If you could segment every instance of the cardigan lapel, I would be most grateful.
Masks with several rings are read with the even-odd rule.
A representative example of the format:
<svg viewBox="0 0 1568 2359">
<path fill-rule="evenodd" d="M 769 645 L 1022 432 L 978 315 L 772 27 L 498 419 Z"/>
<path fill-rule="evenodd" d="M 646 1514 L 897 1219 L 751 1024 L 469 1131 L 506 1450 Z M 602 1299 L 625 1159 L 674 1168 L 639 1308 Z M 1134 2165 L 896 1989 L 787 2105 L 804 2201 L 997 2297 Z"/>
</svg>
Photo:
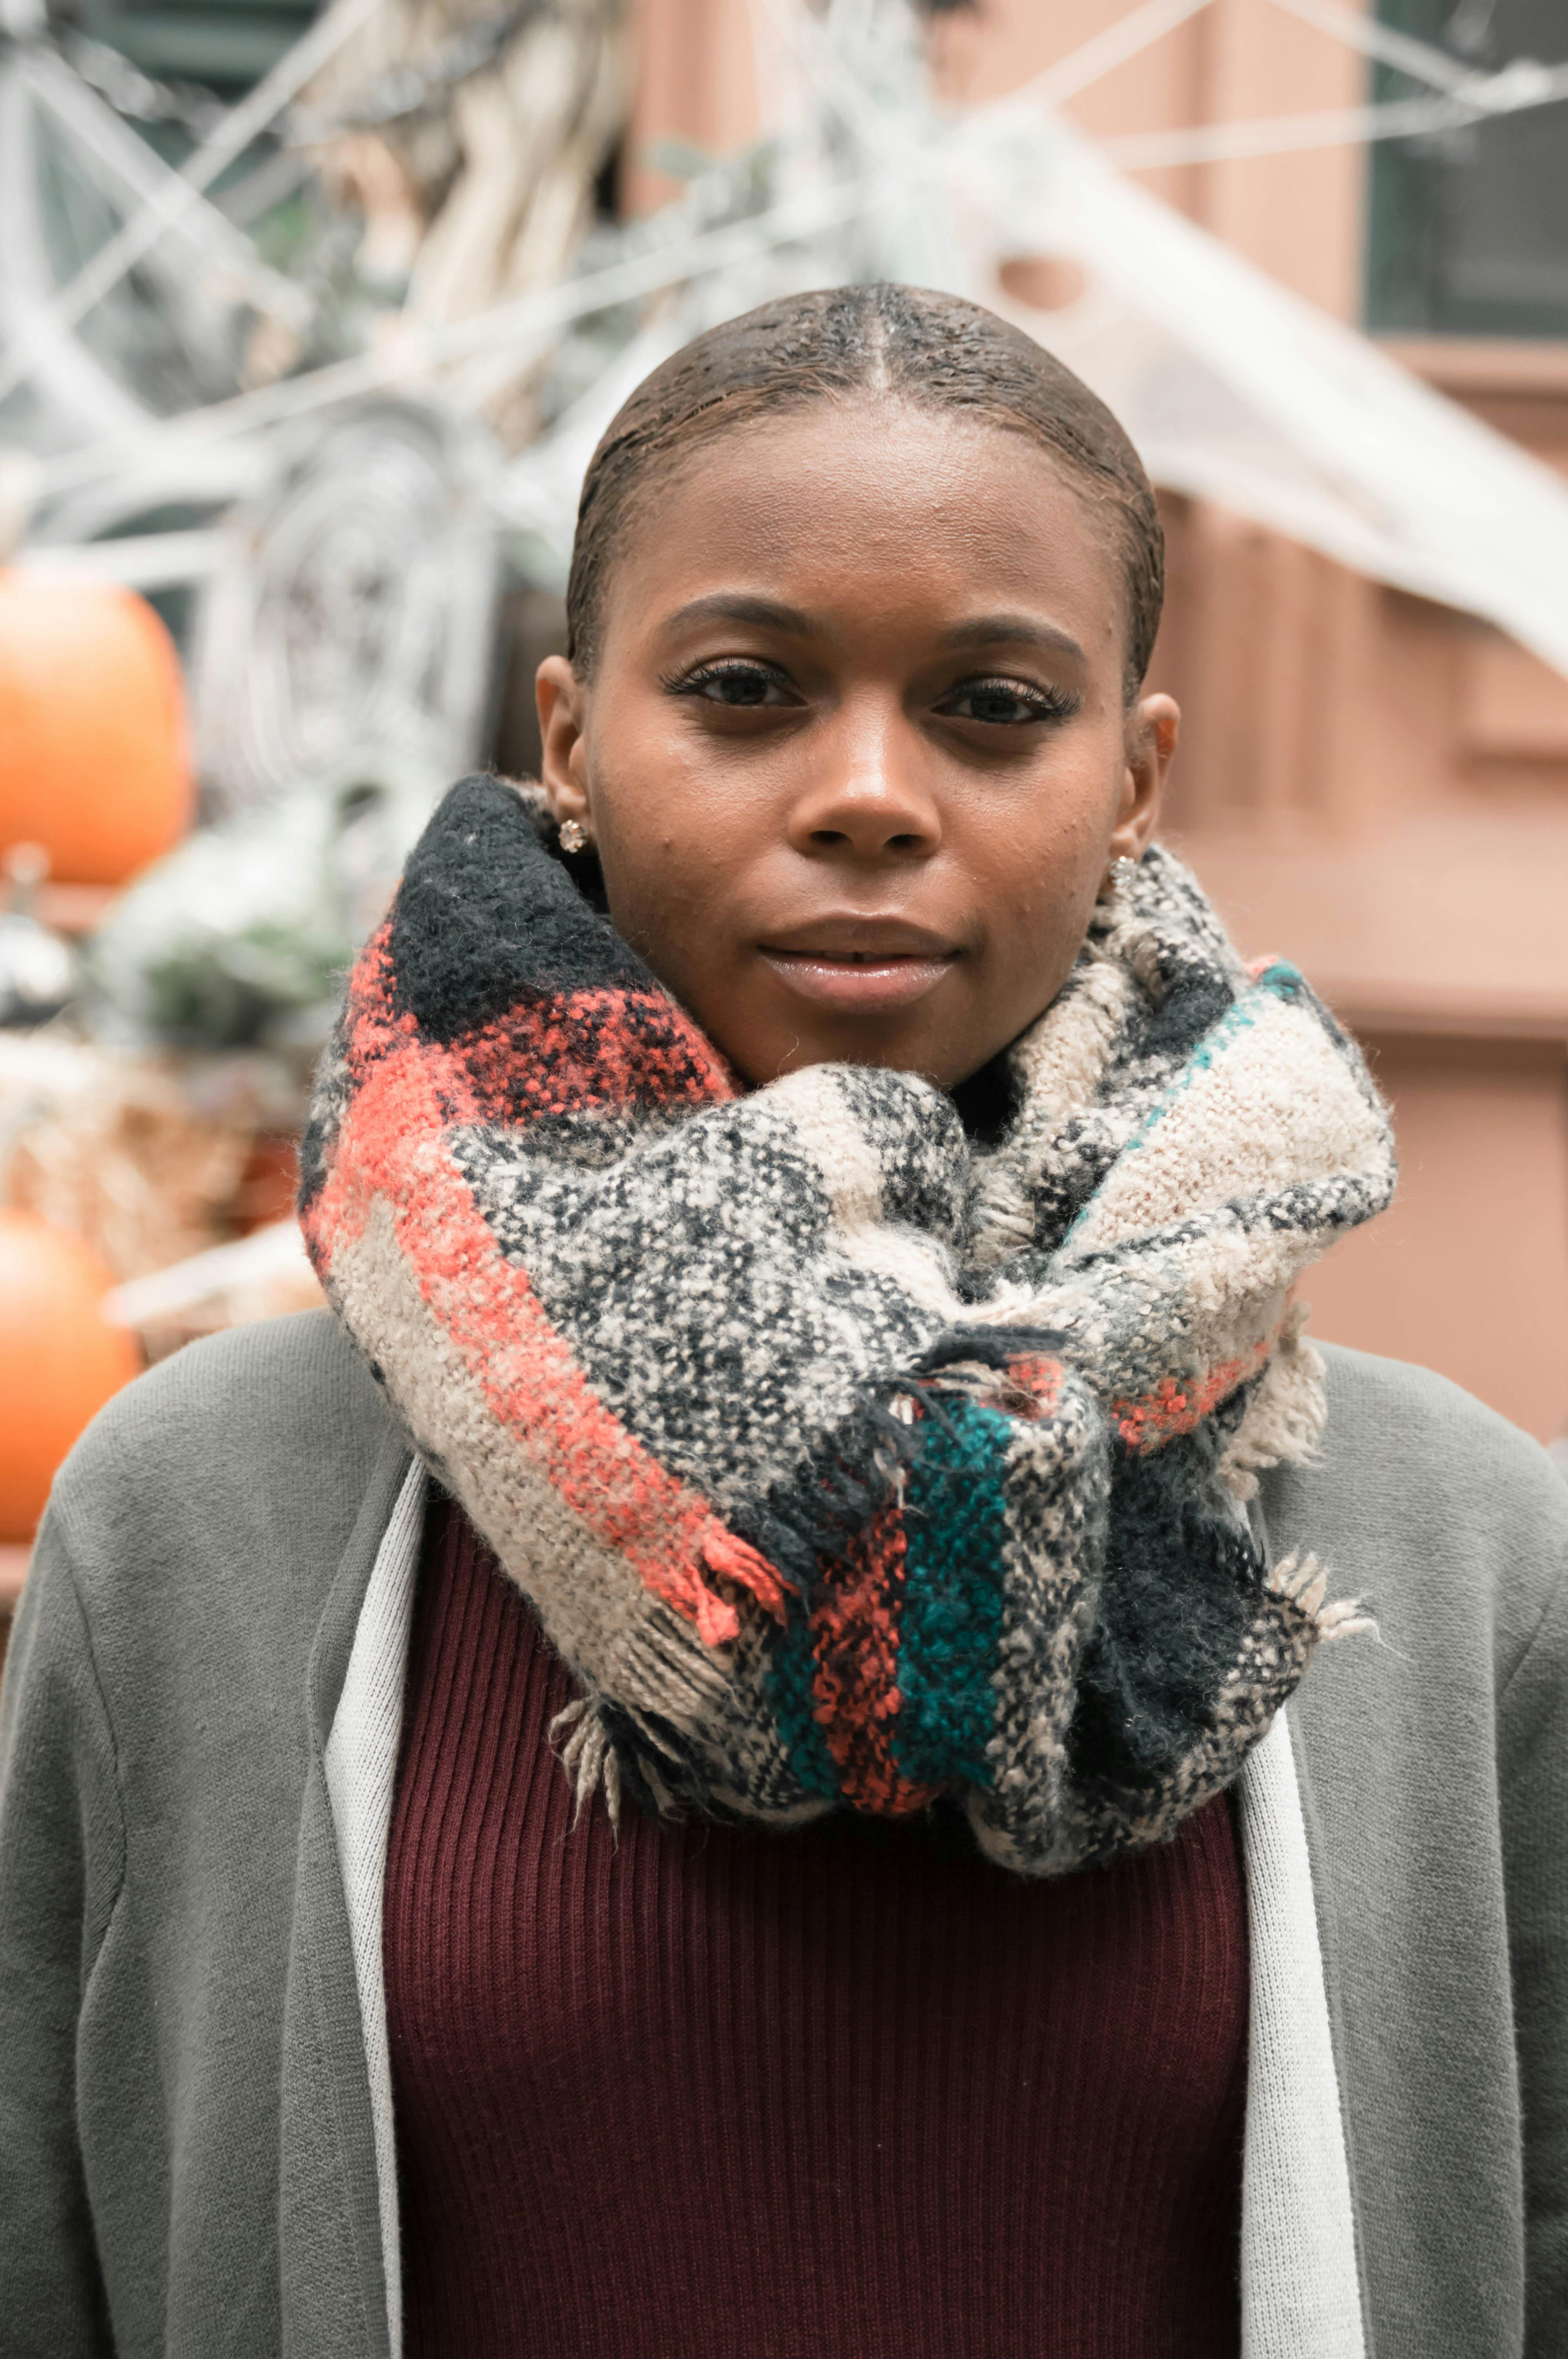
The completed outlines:
<svg viewBox="0 0 1568 2359">
<path fill-rule="evenodd" d="M 396 2299 L 396 2273 L 388 2271 L 377 2167 L 377 2137 L 367 2069 L 367 2016 L 356 1974 L 356 1946 L 365 1911 L 362 1900 L 351 1909 L 330 1790 L 327 1756 L 376 1567 L 411 1519 L 397 1511 L 409 1488 L 407 1446 L 389 1433 L 318 1626 L 307 1679 L 310 1753 L 298 1833 L 294 1912 L 285 1998 L 281 2080 L 279 2203 L 283 2359 L 316 2359 L 326 2350 L 348 2359 L 393 2359 L 388 2322 Z M 406 1632 L 401 1642 L 382 1648 L 401 1686 Z M 378 2024 L 384 2058 L 384 2010 Z M 379 1940 L 379 1886 L 374 1921 Z"/>
<path fill-rule="evenodd" d="M 1288 1716 L 1282 1712 L 1245 1765 L 1238 1789 L 1248 1891 L 1251 1998 L 1244 2164 L 1241 2279 L 1243 2359 L 1365 2359 L 1353 2209 L 1308 1846 Z M 340 2015 L 358 1998 L 354 2056 L 333 2068 L 353 2084 L 357 2160 L 360 2223 L 380 2223 L 374 2281 L 385 2292 L 385 2340 L 360 2345 L 401 2359 L 400 2269 L 395 2133 L 383 1973 L 382 1906 L 412 1608 L 427 1490 L 423 1466 L 406 1460 L 369 1569 L 356 1593 L 357 1614 L 323 1757 L 320 1785 L 335 1832 L 334 1995 Z"/>
<path fill-rule="evenodd" d="M 1365 2349 L 1349 2174 L 1306 1833 L 1287 1707 L 1249 1758 L 1238 1785 L 1248 1895 L 1250 1984 L 1250 2028 L 1243 2177 L 1242 2299 L 1244 2359 L 1363 2359 Z"/>
<path fill-rule="evenodd" d="M 395 2141 L 385 2007 L 382 1926 L 385 1865 L 398 1755 L 406 1661 L 427 1484 L 422 1462 L 410 1461 L 366 1586 L 324 1762 L 350 1930 L 373 2131 L 389 2359 L 402 2359 L 400 2249 Z"/>
</svg>

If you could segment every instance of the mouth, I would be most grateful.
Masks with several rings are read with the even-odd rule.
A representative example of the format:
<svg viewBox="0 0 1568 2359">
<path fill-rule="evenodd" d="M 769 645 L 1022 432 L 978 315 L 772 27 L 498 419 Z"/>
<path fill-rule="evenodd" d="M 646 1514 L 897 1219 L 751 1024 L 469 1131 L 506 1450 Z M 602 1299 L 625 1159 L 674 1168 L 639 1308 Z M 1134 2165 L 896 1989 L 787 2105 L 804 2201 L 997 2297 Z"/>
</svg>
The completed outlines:
<svg viewBox="0 0 1568 2359">
<path fill-rule="evenodd" d="M 957 964 L 962 952 L 926 930 L 903 922 L 849 917 L 821 921 L 779 935 L 759 945 L 760 955 L 795 996 L 847 1014 L 878 1014 L 912 1006 L 936 989 Z"/>
</svg>

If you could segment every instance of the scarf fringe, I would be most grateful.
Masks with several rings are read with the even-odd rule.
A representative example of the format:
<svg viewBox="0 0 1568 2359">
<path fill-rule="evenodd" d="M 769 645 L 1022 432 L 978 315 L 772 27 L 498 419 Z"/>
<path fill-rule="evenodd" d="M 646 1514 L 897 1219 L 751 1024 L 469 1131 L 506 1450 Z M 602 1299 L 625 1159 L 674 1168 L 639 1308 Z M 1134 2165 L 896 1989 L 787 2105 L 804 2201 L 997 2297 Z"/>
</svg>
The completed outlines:
<svg viewBox="0 0 1568 2359">
<path fill-rule="evenodd" d="M 1296 1549 L 1279 1562 L 1270 1574 L 1267 1586 L 1270 1594 L 1291 1604 L 1310 1625 L 1315 1643 L 1330 1643 L 1357 1635 L 1379 1633 L 1376 1620 L 1358 1598 L 1325 1603 L 1329 1574 L 1315 1554 Z"/>
<path fill-rule="evenodd" d="M 584 1696 L 568 1704 L 549 1722 L 548 1739 L 557 1749 L 557 1758 L 573 1786 L 575 1799 L 574 1827 L 598 1790 L 601 1789 L 613 1831 L 619 1832 L 622 1794 L 621 1768 L 617 1755 L 595 1700 Z"/>
<path fill-rule="evenodd" d="M 1294 1300 L 1289 1305 L 1275 1349 L 1255 1384 L 1238 1427 L 1221 1454 L 1217 1469 L 1219 1479 L 1238 1503 L 1246 1504 L 1257 1496 L 1260 1474 L 1277 1465 L 1308 1466 L 1317 1459 L 1327 1418 L 1325 1370 L 1322 1356 L 1303 1333 L 1309 1307 Z"/>
</svg>

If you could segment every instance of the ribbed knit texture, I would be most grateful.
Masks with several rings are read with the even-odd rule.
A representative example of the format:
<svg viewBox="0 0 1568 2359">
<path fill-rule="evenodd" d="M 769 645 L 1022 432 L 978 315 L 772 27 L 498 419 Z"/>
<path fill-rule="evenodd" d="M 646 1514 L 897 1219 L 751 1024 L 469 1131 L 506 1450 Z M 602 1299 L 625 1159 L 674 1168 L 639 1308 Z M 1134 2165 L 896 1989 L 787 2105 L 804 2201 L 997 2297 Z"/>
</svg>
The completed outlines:
<svg viewBox="0 0 1568 2359">
<path fill-rule="evenodd" d="M 546 1739 L 548 1721 L 574 1694 L 526 1605 L 458 1510 L 441 1502 L 428 1515 L 385 1888 L 386 1992 L 401 2167 L 406 2359 L 1213 2359 L 1238 2350 L 1238 2249 L 1248 1983 L 1243 1881 L 1228 1799 L 1195 1812 L 1169 1844 L 1058 1882 L 1025 1882 L 982 1860 L 960 1830 L 837 1816 L 793 1836 L 624 1817 L 618 1844 L 598 1803 L 579 1819 Z"/>
</svg>

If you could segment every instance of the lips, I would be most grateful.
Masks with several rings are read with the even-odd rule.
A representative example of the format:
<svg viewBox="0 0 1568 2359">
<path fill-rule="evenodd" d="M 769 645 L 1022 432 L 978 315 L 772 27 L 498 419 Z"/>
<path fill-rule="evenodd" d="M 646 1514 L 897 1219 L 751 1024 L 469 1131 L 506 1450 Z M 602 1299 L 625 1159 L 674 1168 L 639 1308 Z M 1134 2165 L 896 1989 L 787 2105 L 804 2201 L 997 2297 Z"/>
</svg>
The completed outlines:
<svg viewBox="0 0 1568 2359">
<path fill-rule="evenodd" d="M 880 1014 L 914 1005 L 937 988 L 955 967 L 961 952 L 934 934 L 903 921 L 847 915 L 822 919 L 776 934 L 759 946 L 760 955 L 793 995 L 816 1005 L 847 1014 Z"/>
</svg>

